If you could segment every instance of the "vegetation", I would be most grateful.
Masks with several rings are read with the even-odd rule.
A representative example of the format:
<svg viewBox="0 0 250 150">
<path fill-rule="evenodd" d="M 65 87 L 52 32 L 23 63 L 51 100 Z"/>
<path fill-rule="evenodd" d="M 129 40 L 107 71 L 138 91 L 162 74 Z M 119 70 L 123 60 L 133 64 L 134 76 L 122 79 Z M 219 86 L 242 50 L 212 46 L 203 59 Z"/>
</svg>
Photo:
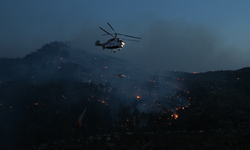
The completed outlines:
<svg viewBox="0 0 250 150">
<path fill-rule="evenodd" d="M 117 86 L 104 80 L 112 81 L 112 77 L 102 78 L 103 82 L 97 82 L 101 70 L 95 70 L 101 61 L 106 59 L 86 52 L 78 57 L 68 55 L 71 47 L 65 42 L 51 42 L 40 49 L 22 58 L 12 59 L 2 58 L 0 68 L 0 111 L 0 133 L 1 149 L 78 149 L 82 148 L 91 149 L 107 148 L 112 149 L 152 148 L 187 149 L 201 148 L 208 149 L 234 148 L 243 149 L 249 148 L 249 117 L 250 99 L 249 68 L 232 71 L 220 71 L 195 74 L 175 72 L 161 76 L 148 73 L 141 74 L 133 71 L 126 61 L 117 59 L 111 59 L 107 66 L 130 68 L 130 79 Z M 76 128 L 76 122 L 86 105 L 87 109 L 81 127 Z M 100 59 L 99 63 L 95 61 Z"/>
</svg>

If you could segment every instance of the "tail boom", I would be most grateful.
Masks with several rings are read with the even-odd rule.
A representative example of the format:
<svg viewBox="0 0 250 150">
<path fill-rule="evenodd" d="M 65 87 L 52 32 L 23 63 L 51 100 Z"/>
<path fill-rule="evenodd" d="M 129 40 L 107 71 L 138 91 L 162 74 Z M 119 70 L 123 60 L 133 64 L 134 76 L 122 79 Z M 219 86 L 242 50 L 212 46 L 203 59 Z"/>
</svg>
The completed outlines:
<svg viewBox="0 0 250 150">
<path fill-rule="evenodd" d="M 96 46 L 102 46 L 103 49 L 105 49 L 105 45 L 103 43 L 102 45 L 98 39 L 95 43 Z"/>
</svg>

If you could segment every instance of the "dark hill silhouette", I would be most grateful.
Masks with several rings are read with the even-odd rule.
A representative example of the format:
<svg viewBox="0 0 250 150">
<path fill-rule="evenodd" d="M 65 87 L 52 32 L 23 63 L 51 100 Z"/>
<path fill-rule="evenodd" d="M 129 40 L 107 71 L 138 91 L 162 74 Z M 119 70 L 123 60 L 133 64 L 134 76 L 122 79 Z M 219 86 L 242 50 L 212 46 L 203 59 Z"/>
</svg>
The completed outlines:
<svg viewBox="0 0 250 150">
<path fill-rule="evenodd" d="M 67 58 L 69 55 L 69 51 L 68 51 L 70 47 L 68 42 L 60 42 L 56 41 L 54 42 L 50 42 L 49 44 L 45 44 L 42 48 L 37 50 L 36 52 L 32 52 L 32 53 L 27 55 L 23 58 L 25 62 L 26 61 L 32 61 L 36 62 L 40 61 L 44 59 L 47 60 L 49 58 L 59 58 L 57 59 L 63 58 Z"/>
<path fill-rule="evenodd" d="M 174 149 L 206 148 L 211 149 L 226 147 L 230 144 L 234 144 L 234 148 L 242 149 L 249 142 L 244 137 L 249 134 L 250 98 L 249 67 L 237 70 L 219 71 L 212 71 L 204 73 L 166 72 L 149 71 L 119 58 L 103 56 L 86 51 L 71 48 L 68 42 L 51 42 L 35 52 L 27 55 L 23 58 L 10 59 L 6 58 L 0 58 L 0 134 L 1 149 L 31 149 L 34 145 L 36 149 L 79 149 L 83 148 L 90 149 L 111 148 L 118 149 L 122 146 L 126 149 L 141 148 L 163 149 L 168 147 Z M 86 105 L 87 109 L 81 128 L 76 128 L 75 124 Z M 117 71 L 128 72 L 126 79 L 120 79 L 110 75 Z M 177 144 L 179 139 L 183 140 L 182 144 Z M 224 136 L 228 136 L 228 141 L 223 140 Z M 212 143 L 215 138 L 218 143 Z M 240 139 L 238 143 L 233 139 Z"/>
</svg>

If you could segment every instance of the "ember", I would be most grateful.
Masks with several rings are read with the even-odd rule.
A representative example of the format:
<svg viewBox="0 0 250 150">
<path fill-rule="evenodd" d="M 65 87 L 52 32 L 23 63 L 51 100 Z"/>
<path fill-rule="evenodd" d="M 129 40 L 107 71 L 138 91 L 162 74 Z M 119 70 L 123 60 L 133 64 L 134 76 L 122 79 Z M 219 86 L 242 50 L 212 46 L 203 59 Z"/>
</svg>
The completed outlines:
<svg viewBox="0 0 250 150">
<path fill-rule="evenodd" d="M 177 119 L 178 118 L 178 114 L 174 114 L 174 119 Z"/>
</svg>

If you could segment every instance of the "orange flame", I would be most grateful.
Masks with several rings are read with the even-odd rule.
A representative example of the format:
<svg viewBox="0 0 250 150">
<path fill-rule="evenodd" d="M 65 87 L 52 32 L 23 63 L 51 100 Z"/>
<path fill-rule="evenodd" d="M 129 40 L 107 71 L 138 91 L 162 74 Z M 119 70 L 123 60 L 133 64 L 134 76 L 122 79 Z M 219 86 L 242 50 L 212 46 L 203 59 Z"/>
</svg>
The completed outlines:
<svg viewBox="0 0 250 150">
<path fill-rule="evenodd" d="M 177 119 L 178 118 L 178 114 L 174 114 L 174 119 Z"/>
</svg>

